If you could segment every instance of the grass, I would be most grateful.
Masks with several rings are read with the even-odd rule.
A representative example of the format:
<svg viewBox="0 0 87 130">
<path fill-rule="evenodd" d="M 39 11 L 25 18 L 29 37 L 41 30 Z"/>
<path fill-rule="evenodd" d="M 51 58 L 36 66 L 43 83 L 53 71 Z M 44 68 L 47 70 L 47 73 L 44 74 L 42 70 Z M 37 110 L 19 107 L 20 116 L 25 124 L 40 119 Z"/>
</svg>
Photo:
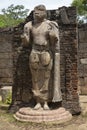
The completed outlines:
<svg viewBox="0 0 87 130">
<path fill-rule="evenodd" d="M 11 122 L 9 121 L 14 121 L 13 114 L 8 113 L 8 108 L 10 106 L 1 102 L 0 103 L 0 117 L 6 118 L 4 119 L 8 121 Z"/>
<path fill-rule="evenodd" d="M 0 102 L 0 125 L 1 123 L 1 122 L 5 124 L 5 125 L 10 124 L 12 125 L 10 126 L 15 126 L 15 130 L 18 130 L 16 129 L 21 130 L 43 130 L 41 129 L 49 130 L 53 128 L 53 130 L 57 128 L 60 128 L 62 130 L 63 126 L 65 128 L 67 128 L 73 124 L 75 124 L 76 126 L 80 126 L 79 125 L 84 123 L 87 122 L 87 112 L 84 116 L 82 115 L 78 116 L 74 116 L 72 120 L 68 122 L 61 124 L 50 124 L 40 123 L 36 124 L 38 123 L 24 122 L 20 122 L 16 120 L 13 116 L 13 114 L 8 113 L 8 107 L 10 106 L 4 103 Z M 8 130 L 10 129 L 5 129 Z"/>
<path fill-rule="evenodd" d="M 25 122 L 17 121 L 13 116 L 13 114 L 9 113 L 8 110 L 9 105 L 8 105 L 4 103 L 0 102 L 0 118 L 2 121 L 3 122 L 7 123 L 5 122 L 7 122 L 12 124 L 18 127 L 19 129 L 19 127 L 24 128 L 26 128 L 30 126 L 31 127 L 32 125 L 35 129 L 37 125 L 38 128 L 39 127 L 43 127 L 43 124 L 38 124 L 30 122 Z"/>
</svg>

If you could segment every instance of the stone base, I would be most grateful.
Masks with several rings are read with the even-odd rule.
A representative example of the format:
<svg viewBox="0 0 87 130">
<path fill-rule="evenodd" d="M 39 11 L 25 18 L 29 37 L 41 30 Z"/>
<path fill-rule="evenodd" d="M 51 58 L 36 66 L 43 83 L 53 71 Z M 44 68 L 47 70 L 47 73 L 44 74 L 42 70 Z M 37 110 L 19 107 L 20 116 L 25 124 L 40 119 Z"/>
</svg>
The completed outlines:
<svg viewBox="0 0 87 130">
<path fill-rule="evenodd" d="M 3 103 L 6 102 L 7 97 L 11 94 L 12 94 L 12 86 L 5 86 L 1 88 L 1 98 Z"/>
<path fill-rule="evenodd" d="M 50 122 L 53 123 L 51 122 L 56 123 L 62 123 L 68 121 L 72 119 L 72 116 L 69 111 L 66 111 L 65 108 L 62 107 L 58 109 L 52 110 L 42 110 L 44 109 L 40 110 L 35 110 L 28 107 L 24 108 L 19 109 L 18 113 L 17 111 L 16 114 L 14 116 L 17 120 L 25 122 L 32 122 L 39 123 L 43 122 L 48 123 Z"/>
</svg>

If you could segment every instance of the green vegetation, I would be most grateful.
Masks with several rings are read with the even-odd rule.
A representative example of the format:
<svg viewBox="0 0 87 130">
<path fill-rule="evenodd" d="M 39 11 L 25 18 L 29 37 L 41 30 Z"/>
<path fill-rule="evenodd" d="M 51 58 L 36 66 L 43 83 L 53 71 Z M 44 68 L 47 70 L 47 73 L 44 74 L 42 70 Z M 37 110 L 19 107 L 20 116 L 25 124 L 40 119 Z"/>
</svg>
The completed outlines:
<svg viewBox="0 0 87 130">
<path fill-rule="evenodd" d="M 77 7 L 78 15 L 78 21 L 82 23 L 85 22 L 87 23 L 87 0 L 73 0 L 72 4 L 70 5 L 75 6 Z M 82 19 L 81 20 L 81 18 L 82 18 Z"/>
<path fill-rule="evenodd" d="M 7 104 L 11 104 L 12 100 L 12 94 L 13 93 L 9 92 L 6 98 L 5 104 L 6 103 Z"/>
<path fill-rule="evenodd" d="M 21 21 L 22 23 L 27 16 L 29 11 L 29 10 L 24 8 L 24 6 L 22 5 L 18 5 L 14 6 L 13 4 L 11 5 L 6 9 L 4 9 L 6 8 L 2 9 L 2 13 L 4 14 L 0 14 L 0 27 L 11 27 L 16 25 L 20 23 Z"/>
</svg>

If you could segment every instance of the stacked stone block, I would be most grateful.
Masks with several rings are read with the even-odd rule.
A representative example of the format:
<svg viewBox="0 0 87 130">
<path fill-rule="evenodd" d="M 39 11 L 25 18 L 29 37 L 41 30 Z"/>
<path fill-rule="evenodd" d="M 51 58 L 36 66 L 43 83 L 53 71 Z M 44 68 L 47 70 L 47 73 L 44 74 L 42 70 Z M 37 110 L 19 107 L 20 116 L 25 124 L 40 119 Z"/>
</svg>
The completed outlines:
<svg viewBox="0 0 87 130">
<path fill-rule="evenodd" d="M 4 86 L 8 85 L 6 86 L 12 85 L 13 81 L 13 51 L 12 47 L 13 33 L 13 29 L 11 28 L 3 28 L 5 29 L 0 29 L 0 86 Z"/>
<path fill-rule="evenodd" d="M 87 23 L 85 24 L 79 25 L 79 29 L 78 32 L 79 30 L 78 37 L 79 44 L 78 47 L 78 70 L 79 74 L 78 72 L 79 78 L 79 85 L 80 89 L 79 87 L 80 91 L 80 94 L 87 94 Z"/>
</svg>

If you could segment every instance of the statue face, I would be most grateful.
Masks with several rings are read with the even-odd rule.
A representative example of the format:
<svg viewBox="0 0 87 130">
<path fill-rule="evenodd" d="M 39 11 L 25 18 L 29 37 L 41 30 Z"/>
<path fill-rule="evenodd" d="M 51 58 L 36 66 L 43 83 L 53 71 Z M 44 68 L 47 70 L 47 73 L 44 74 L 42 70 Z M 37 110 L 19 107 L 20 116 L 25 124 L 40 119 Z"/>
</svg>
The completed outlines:
<svg viewBox="0 0 87 130">
<path fill-rule="evenodd" d="M 34 19 L 41 20 L 45 18 L 46 16 L 46 10 L 42 8 L 40 7 L 42 6 L 39 6 L 35 7 L 35 8 L 33 13 Z"/>
</svg>

